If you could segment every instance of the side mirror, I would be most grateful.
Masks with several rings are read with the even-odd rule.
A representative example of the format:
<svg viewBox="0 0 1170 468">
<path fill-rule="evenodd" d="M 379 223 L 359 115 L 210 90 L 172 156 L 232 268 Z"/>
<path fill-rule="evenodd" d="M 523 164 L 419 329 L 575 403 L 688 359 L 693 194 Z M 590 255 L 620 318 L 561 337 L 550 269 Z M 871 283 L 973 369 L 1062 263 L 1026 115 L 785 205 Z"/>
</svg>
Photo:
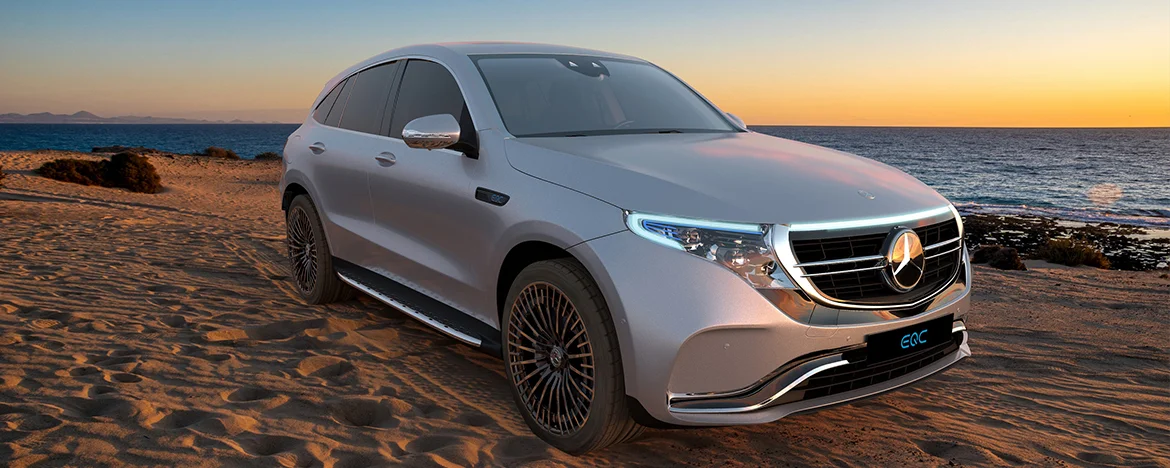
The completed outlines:
<svg viewBox="0 0 1170 468">
<path fill-rule="evenodd" d="M 738 126 L 743 129 L 747 129 L 745 122 L 737 116 L 733 114 L 729 113 L 724 113 L 732 122 Z"/>
<path fill-rule="evenodd" d="M 438 114 L 417 118 L 407 123 L 402 132 L 402 138 L 409 147 L 424 149 L 441 149 L 450 147 L 458 142 L 460 138 L 460 124 L 451 114 Z"/>
</svg>

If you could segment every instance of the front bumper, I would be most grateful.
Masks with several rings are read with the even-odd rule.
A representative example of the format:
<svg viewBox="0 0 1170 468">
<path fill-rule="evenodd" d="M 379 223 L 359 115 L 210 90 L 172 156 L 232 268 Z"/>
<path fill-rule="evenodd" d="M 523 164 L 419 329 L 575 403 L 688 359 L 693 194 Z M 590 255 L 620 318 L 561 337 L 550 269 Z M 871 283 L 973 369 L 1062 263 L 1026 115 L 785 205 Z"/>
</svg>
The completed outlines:
<svg viewBox="0 0 1170 468">
<path fill-rule="evenodd" d="M 816 375 L 848 364 L 847 351 L 863 348 L 866 336 L 923 322 L 951 314 L 959 327 L 969 309 L 970 265 L 962 267 L 959 281 L 926 307 L 924 312 L 904 318 L 892 311 L 831 309 L 812 303 L 793 290 L 762 294 L 725 268 L 687 253 L 656 247 L 626 230 L 573 247 L 570 251 L 585 264 L 599 284 L 611 310 L 618 335 L 627 394 L 637 400 L 650 416 L 664 423 L 682 425 L 720 425 L 770 422 L 793 413 L 865 397 L 896 388 L 938 372 L 970 355 L 965 330 L 957 330 L 960 341 L 954 351 L 896 377 L 828 395 L 791 401 L 784 395 Z M 793 371 L 811 357 L 816 357 L 821 364 Z M 843 359 L 847 362 L 812 373 L 808 370 Z M 703 408 L 697 401 L 724 409 Z M 723 403 L 710 403 L 729 396 Z"/>
</svg>

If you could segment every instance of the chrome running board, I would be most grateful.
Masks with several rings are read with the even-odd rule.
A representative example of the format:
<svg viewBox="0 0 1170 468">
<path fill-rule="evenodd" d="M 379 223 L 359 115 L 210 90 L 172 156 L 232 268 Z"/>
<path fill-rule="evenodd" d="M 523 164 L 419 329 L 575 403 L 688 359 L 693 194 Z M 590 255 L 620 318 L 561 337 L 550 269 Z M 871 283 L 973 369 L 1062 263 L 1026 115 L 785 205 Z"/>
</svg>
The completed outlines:
<svg viewBox="0 0 1170 468">
<path fill-rule="evenodd" d="M 481 340 L 470 336 L 430 318 L 391 298 L 386 296 L 371 288 L 340 273 L 337 275 L 344 282 L 364 293 L 390 306 L 395 308 L 417 320 L 460 341 L 475 346 L 480 346 Z"/>
<path fill-rule="evenodd" d="M 334 262 L 339 279 L 350 286 L 432 328 L 463 343 L 477 347 L 490 354 L 500 356 L 499 331 L 487 324 L 450 306 L 436 300 L 404 285 L 364 268 L 334 257 Z"/>
</svg>

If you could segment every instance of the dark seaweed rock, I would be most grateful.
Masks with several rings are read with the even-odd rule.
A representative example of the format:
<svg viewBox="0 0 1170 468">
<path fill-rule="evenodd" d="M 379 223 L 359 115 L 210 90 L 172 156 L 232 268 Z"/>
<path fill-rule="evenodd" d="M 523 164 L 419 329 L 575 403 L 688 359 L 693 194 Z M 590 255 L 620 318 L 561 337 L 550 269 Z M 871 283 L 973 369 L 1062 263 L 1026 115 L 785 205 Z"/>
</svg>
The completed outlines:
<svg viewBox="0 0 1170 468">
<path fill-rule="evenodd" d="M 226 159 L 232 159 L 237 160 L 241 158 L 233 150 L 212 146 L 200 152 L 195 154 L 199 156 L 203 156 Z"/>
<path fill-rule="evenodd" d="M 1051 262 L 1071 266 L 1086 265 L 1104 269 L 1110 269 L 1110 262 L 1104 254 L 1092 246 L 1088 244 L 1070 239 L 1052 239 L 1048 244 L 1037 251 L 1036 256 Z"/>
<path fill-rule="evenodd" d="M 6 176 L 7 175 L 3 172 L 3 168 L 1 166 L 0 169 L 0 187 L 3 187 L 3 181 Z"/>
<path fill-rule="evenodd" d="M 987 263 L 991 267 L 1003 270 L 1016 270 L 1023 271 L 1027 269 L 1021 258 L 1017 249 L 1013 248 L 1000 248 L 992 254 Z"/>
<path fill-rule="evenodd" d="M 278 153 L 272 152 L 264 152 L 256 155 L 254 158 L 256 160 L 275 160 L 277 161 L 283 159 Z"/>
<path fill-rule="evenodd" d="M 41 176 L 56 180 L 90 186 L 103 186 L 103 165 L 106 161 L 93 161 L 74 159 L 57 159 L 45 163 L 39 168 L 35 172 Z"/>
<path fill-rule="evenodd" d="M 146 193 L 158 193 L 162 191 L 161 178 L 154 167 L 145 157 L 129 152 L 124 152 L 113 155 L 105 165 L 104 170 L 105 181 L 115 187 L 125 188 L 133 192 Z"/>
<path fill-rule="evenodd" d="M 973 252 L 972 257 L 972 263 L 979 264 L 984 264 L 989 262 L 994 254 L 1003 248 L 1001 245 L 993 245 L 991 246 L 986 246 L 980 247 Z"/>
<path fill-rule="evenodd" d="M 37 174 L 52 179 L 85 185 L 122 188 L 138 193 L 158 193 L 162 191 L 161 179 L 154 167 L 146 158 L 133 153 L 125 152 L 113 155 L 110 160 L 93 161 L 73 159 L 59 159 L 47 162 L 36 170 Z"/>
<path fill-rule="evenodd" d="M 965 214 L 964 219 L 965 242 L 974 253 L 983 246 L 1009 246 L 1018 249 L 1019 254 L 1025 258 L 1040 258 L 1039 252 L 1048 246 L 1052 239 L 1068 239 L 1088 246 L 1102 253 L 1113 269 L 1126 270 L 1149 270 L 1165 268 L 1164 264 L 1170 261 L 1170 239 L 1141 237 L 1149 232 L 1141 227 L 1111 223 L 1059 223 L 1054 219 L 1035 216 L 1011 216 L 984 214 Z"/>
<path fill-rule="evenodd" d="M 93 153 L 116 153 L 129 152 L 138 154 L 159 153 L 163 153 L 160 150 L 152 148 L 148 148 L 141 146 L 130 147 L 121 145 L 112 145 L 114 146 L 93 147 L 91 151 Z"/>
</svg>

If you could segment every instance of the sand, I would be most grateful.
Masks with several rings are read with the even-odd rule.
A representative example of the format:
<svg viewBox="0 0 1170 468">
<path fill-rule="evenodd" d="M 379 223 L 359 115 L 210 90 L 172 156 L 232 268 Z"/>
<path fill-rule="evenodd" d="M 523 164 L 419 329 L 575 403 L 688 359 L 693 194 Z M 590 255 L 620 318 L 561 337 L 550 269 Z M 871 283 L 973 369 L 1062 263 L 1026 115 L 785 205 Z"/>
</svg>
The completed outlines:
<svg viewBox="0 0 1170 468">
<path fill-rule="evenodd" d="M 498 359 L 474 351 L 369 298 L 323 307 L 304 306 L 291 289 L 282 253 L 283 223 L 276 188 L 280 163 L 153 156 L 167 190 L 156 196 L 62 183 L 34 176 L 30 170 L 64 153 L 0 153 L 0 167 L 10 174 L 0 192 L 0 466 L 488 466 L 605 466 L 1008 465 L 1170 465 L 1170 281 L 1153 272 L 1106 271 L 1031 263 L 1029 272 L 1004 272 L 978 267 L 970 327 L 974 356 L 936 378 L 872 399 L 755 426 L 686 430 L 651 430 L 641 439 L 581 458 L 566 456 L 533 437 L 516 413 Z"/>
</svg>

